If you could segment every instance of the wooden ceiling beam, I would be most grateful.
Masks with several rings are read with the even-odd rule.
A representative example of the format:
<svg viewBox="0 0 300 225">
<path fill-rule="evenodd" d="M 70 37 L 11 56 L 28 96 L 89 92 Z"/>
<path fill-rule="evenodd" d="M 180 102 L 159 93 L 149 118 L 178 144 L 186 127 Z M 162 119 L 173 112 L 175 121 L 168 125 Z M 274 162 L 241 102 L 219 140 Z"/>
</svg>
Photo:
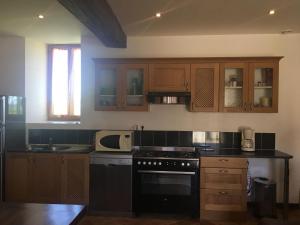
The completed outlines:
<svg viewBox="0 0 300 225">
<path fill-rule="evenodd" d="M 108 47 L 117 48 L 127 48 L 127 38 L 117 18 L 113 12 L 110 6 L 106 0 L 57 0 L 68 10 L 83 24 L 91 31 L 95 34 L 98 39 L 100 39 L 103 44 Z"/>
</svg>

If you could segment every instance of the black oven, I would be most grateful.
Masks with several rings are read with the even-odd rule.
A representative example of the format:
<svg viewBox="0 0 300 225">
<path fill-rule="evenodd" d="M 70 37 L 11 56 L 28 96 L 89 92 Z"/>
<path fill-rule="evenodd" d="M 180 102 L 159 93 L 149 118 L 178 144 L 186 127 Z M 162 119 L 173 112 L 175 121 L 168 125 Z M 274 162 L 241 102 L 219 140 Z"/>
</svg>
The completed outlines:
<svg viewBox="0 0 300 225">
<path fill-rule="evenodd" d="M 199 159 L 162 159 L 156 158 L 150 159 L 134 158 L 133 163 L 133 207 L 134 211 L 137 215 L 144 212 L 157 213 L 178 213 L 189 214 L 192 216 L 197 217 L 199 213 Z"/>
</svg>

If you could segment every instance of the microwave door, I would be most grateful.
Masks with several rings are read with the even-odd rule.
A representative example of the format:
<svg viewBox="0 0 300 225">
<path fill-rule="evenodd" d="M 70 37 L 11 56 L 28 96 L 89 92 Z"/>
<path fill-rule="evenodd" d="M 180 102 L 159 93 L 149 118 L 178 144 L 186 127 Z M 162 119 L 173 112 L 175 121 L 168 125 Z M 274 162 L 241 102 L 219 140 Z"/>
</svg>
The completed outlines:
<svg viewBox="0 0 300 225">
<path fill-rule="evenodd" d="M 116 151 L 120 150 L 120 135 L 108 135 L 106 136 L 105 136 L 100 139 L 100 143 L 99 143 L 102 149 L 105 150 L 118 150 Z"/>
</svg>

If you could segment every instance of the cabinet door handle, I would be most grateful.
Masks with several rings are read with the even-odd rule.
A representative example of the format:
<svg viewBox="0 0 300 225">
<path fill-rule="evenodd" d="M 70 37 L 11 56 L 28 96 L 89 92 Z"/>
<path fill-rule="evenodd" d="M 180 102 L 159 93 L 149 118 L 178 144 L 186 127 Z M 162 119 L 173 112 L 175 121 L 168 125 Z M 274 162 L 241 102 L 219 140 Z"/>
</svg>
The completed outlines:
<svg viewBox="0 0 300 225">
<path fill-rule="evenodd" d="M 219 194 L 222 195 L 226 195 L 229 194 L 225 191 L 220 191 Z"/>
<path fill-rule="evenodd" d="M 189 82 L 187 81 L 185 81 L 186 90 L 188 91 L 189 90 L 188 85 L 189 87 Z"/>
<path fill-rule="evenodd" d="M 227 170 L 223 169 L 225 170 L 219 170 L 219 173 L 227 173 L 229 171 Z"/>
<path fill-rule="evenodd" d="M 61 159 L 61 164 L 64 164 L 65 162 L 65 160 L 63 156 Z"/>
<path fill-rule="evenodd" d="M 247 111 L 247 104 L 248 103 L 244 102 L 244 111 Z"/>
<path fill-rule="evenodd" d="M 228 162 L 228 159 L 219 159 L 220 162 Z"/>
</svg>

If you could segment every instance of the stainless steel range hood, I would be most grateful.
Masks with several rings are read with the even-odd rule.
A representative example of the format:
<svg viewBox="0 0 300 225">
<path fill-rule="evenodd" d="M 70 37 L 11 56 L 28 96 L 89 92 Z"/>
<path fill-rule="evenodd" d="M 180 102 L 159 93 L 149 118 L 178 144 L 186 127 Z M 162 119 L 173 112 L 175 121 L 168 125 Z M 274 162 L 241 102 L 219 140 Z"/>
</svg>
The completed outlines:
<svg viewBox="0 0 300 225">
<path fill-rule="evenodd" d="M 190 102 L 190 96 L 191 96 L 190 92 L 149 92 L 147 96 L 148 97 L 148 101 L 153 104 L 186 104 Z"/>
</svg>

